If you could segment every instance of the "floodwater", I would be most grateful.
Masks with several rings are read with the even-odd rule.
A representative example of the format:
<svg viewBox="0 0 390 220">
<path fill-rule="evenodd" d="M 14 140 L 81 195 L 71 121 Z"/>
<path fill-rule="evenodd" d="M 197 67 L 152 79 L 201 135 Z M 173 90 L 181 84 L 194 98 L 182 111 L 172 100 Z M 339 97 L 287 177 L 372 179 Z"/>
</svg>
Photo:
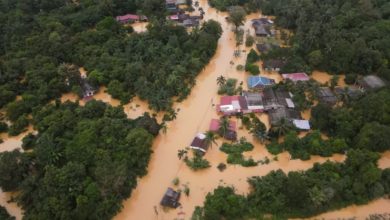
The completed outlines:
<svg viewBox="0 0 390 220">
<path fill-rule="evenodd" d="M 313 71 L 312 75 L 311 73 L 311 78 L 315 79 L 317 81 L 322 84 L 329 83 L 330 85 L 330 80 L 332 79 L 333 75 L 331 75 L 325 72 L 317 71 Z M 346 86 L 344 79 L 345 79 L 345 75 L 338 75 L 338 77 L 339 77 L 337 86 L 341 86 L 342 87 Z"/>
<path fill-rule="evenodd" d="M 174 108 L 179 110 L 177 119 L 167 124 L 168 128 L 166 135 L 161 133 L 154 141 L 152 157 L 148 167 L 148 175 L 138 180 L 138 186 L 133 192 L 130 198 L 124 201 L 122 211 L 113 218 L 117 220 L 150 219 L 190 219 L 195 206 L 202 204 L 207 193 L 213 191 L 218 185 L 234 186 L 238 193 L 249 193 L 248 177 L 265 175 L 273 170 L 281 169 L 285 172 L 310 169 L 314 163 L 322 163 L 328 160 L 341 162 L 345 159 L 345 155 L 335 155 L 329 158 L 314 156 L 309 161 L 290 160 L 290 155 L 286 152 L 279 154 L 276 158 L 267 151 L 264 145 L 255 140 L 246 130 L 241 128 L 241 122 L 238 120 L 238 137 L 246 137 L 248 141 L 254 143 L 255 147 L 253 151 L 243 153 L 246 158 L 251 157 L 255 160 L 261 160 L 267 157 L 271 160 L 270 164 L 247 168 L 236 165 L 228 165 L 225 171 L 221 172 L 216 168 L 220 162 L 226 163 L 227 155 L 217 149 L 223 140 L 217 140 L 218 144 L 209 149 L 205 157 L 211 164 L 210 168 L 200 171 L 191 171 L 177 156 L 178 150 L 186 148 L 197 133 L 207 131 L 211 118 L 218 118 L 215 107 L 219 100 L 217 93 L 216 78 L 221 75 L 238 79 L 238 83 L 243 82 L 243 88 L 246 89 L 246 83 L 247 73 L 235 70 L 238 64 L 244 65 L 246 54 L 250 50 L 242 46 L 236 47 L 235 37 L 231 31 L 232 26 L 225 22 L 226 13 L 219 12 L 209 7 L 206 0 L 199 0 L 200 5 L 206 13 L 204 18 L 218 20 L 222 25 L 224 32 L 219 42 L 217 51 L 211 61 L 198 76 L 196 86 L 192 89 L 191 94 L 187 99 L 180 103 L 176 103 Z M 167 187 L 172 187 L 176 189 L 183 189 L 183 184 L 187 184 L 190 189 L 190 197 L 183 195 L 181 199 L 182 208 L 167 210 L 162 209 L 159 203 Z M 144 111 L 149 111 L 147 103 L 135 97 L 130 104 L 124 105 L 125 112 L 131 118 L 142 115 Z M 5 204 L 11 194 L 0 193 L 0 204 L 5 206 L 10 213 L 21 219 L 21 210 L 14 204 Z M 93 98 L 118 106 L 120 102 L 105 92 L 104 86 Z M 368 204 L 373 206 L 373 210 L 356 209 L 365 213 L 378 212 L 383 209 L 383 204 L 373 203 Z M 390 156 L 387 152 L 379 163 L 381 167 L 389 167 Z M 279 82 L 281 79 L 280 75 L 274 72 L 266 72 L 262 71 L 261 74 L 272 78 Z M 253 14 L 248 16 L 244 29 L 254 33 L 250 26 L 250 19 L 257 17 L 261 14 Z M 67 100 L 76 101 L 78 96 L 67 94 L 62 97 L 63 101 Z M 260 114 L 259 118 L 269 128 L 268 118 L 267 114 Z M 234 57 L 233 53 L 237 49 L 242 51 L 241 57 Z M 181 183 L 177 186 L 173 186 L 172 181 L 177 177 Z M 5 139 L 5 143 L 0 146 L 8 146 L 10 139 Z M 326 76 L 321 74 L 313 78 L 322 79 Z M 141 26 L 139 22 L 135 26 Z M 345 216 L 341 212 L 339 216 Z"/>
<path fill-rule="evenodd" d="M 147 22 L 136 22 L 130 25 L 133 27 L 134 31 L 138 33 L 144 32 L 148 29 L 146 28 L 149 23 Z"/>
</svg>

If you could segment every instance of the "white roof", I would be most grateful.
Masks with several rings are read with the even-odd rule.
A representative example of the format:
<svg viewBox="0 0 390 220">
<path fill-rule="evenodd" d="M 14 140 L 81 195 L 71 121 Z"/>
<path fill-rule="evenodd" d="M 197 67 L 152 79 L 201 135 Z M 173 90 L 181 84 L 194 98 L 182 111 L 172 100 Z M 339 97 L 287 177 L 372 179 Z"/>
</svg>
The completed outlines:
<svg viewBox="0 0 390 220">
<path fill-rule="evenodd" d="M 202 133 L 199 133 L 195 136 L 198 137 L 200 139 L 205 139 L 206 137 L 206 135 Z"/>
<path fill-rule="evenodd" d="M 295 108 L 295 106 L 293 102 L 290 98 L 287 98 L 285 99 L 288 107 L 291 108 Z"/>
<path fill-rule="evenodd" d="M 233 100 L 232 103 L 233 108 L 236 109 L 241 109 L 241 107 L 239 101 L 235 100 Z"/>
<path fill-rule="evenodd" d="M 220 108 L 220 110 L 225 112 L 229 111 L 233 111 L 234 109 L 232 105 L 221 105 Z"/>
<path fill-rule="evenodd" d="M 310 125 L 308 120 L 300 120 L 294 119 L 293 122 L 294 126 L 299 129 L 304 130 L 310 130 Z"/>
</svg>

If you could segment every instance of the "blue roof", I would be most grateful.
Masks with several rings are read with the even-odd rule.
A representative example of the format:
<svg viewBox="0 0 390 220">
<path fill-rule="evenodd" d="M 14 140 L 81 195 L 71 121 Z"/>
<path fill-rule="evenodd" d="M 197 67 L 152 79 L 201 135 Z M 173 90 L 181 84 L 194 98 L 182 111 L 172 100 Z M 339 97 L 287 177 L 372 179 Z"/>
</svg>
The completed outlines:
<svg viewBox="0 0 390 220">
<path fill-rule="evenodd" d="M 249 88 L 252 88 L 260 86 L 260 87 L 272 85 L 276 82 L 274 80 L 269 78 L 258 76 L 250 76 L 248 79 L 248 84 Z"/>
</svg>

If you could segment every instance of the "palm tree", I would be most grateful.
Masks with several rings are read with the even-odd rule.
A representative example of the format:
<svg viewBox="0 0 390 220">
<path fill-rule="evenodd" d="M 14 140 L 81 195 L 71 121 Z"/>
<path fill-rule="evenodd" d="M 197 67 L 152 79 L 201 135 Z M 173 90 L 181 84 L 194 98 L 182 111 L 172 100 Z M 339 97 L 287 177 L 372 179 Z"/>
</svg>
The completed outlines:
<svg viewBox="0 0 390 220">
<path fill-rule="evenodd" d="M 177 117 L 177 112 L 175 110 L 171 109 L 168 111 L 169 117 L 171 121 L 176 119 Z"/>
<path fill-rule="evenodd" d="M 213 143 L 216 144 L 217 144 L 215 140 L 216 140 L 216 136 L 215 136 L 214 132 L 210 131 L 207 131 L 205 134 L 206 137 L 205 138 L 206 144 L 208 148 L 210 146 L 211 147 Z"/>
<path fill-rule="evenodd" d="M 222 137 L 226 137 L 224 136 L 226 135 L 228 131 L 230 126 L 229 127 L 229 122 L 228 118 L 224 116 L 224 117 L 221 118 L 219 122 L 219 132 Z"/>
<path fill-rule="evenodd" d="M 178 151 L 177 155 L 179 159 L 180 160 L 187 154 L 187 150 L 183 149 L 179 150 Z"/>
<path fill-rule="evenodd" d="M 269 135 L 268 137 L 268 132 L 266 130 L 265 126 L 258 126 L 260 125 L 256 126 L 250 131 L 254 137 L 258 139 L 261 143 L 264 143 L 265 141 L 270 139 Z"/>
<path fill-rule="evenodd" d="M 226 82 L 226 78 L 222 75 L 220 75 L 217 79 L 217 84 L 220 86 L 224 85 Z"/>
<path fill-rule="evenodd" d="M 271 128 L 273 132 L 277 133 L 278 135 L 278 137 L 285 135 L 291 128 L 291 126 L 286 118 L 282 118 L 277 125 L 275 125 Z"/>
</svg>

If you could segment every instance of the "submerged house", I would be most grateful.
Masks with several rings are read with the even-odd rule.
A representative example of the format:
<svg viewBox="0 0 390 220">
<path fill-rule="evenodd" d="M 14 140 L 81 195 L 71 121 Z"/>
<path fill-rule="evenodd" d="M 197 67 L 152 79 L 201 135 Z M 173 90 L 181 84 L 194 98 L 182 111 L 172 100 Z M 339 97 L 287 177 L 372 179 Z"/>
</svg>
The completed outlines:
<svg viewBox="0 0 390 220">
<path fill-rule="evenodd" d="M 147 21 L 147 17 L 143 15 L 140 16 L 135 14 L 127 14 L 122 16 L 118 16 L 116 17 L 116 21 L 117 21 L 123 24 L 136 22 L 137 21 Z"/>
<path fill-rule="evenodd" d="M 266 111 L 274 109 L 283 108 L 295 108 L 295 106 L 292 100 L 293 95 L 289 92 L 283 89 L 276 89 L 276 90 L 272 88 L 267 88 L 263 90 L 264 106 L 264 110 Z"/>
<path fill-rule="evenodd" d="M 266 77 L 258 76 L 251 76 L 249 77 L 248 78 L 248 88 L 253 89 L 263 89 L 267 87 L 269 87 L 275 85 L 275 80 Z"/>
<path fill-rule="evenodd" d="M 167 0 L 165 1 L 166 9 L 167 11 L 171 13 L 176 13 L 178 12 L 177 1 L 175 0 Z"/>
<path fill-rule="evenodd" d="M 265 60 L 263 63 L 263 68 L 267 71 L 277 71 L 279 72 L 286 64 L 287 63 L 283 60 L 279 59 L 271 59 L 269 60 Z"/>
<path fill-rule="evenodd" d="M 334 90 L 335 95 L 339 98 L 345 95 L 349 96 L 347 97 L 353 100 L 356 99 L 357 99 L 363 95 L 363 91 L 360 89 L 359 88 L 350 86 L 351 87 L 336 87 Z"/>
<path fill-rule="evenodd" d="M 244 91 L 243 93 L 242 91 L 242 95 L 245 99 L 247 108 L 247 112 L 243 112 L 245 113 L 249 113 L 254 112 L 256 113 L 265 111 L 264 110 L 263 95 L 263 94 L 259 92 L 248 92 Z"/>
<path fill-rule="evenodd" d="M 97 90 L 97 89 L 92 86 L 88 81 L 87 78 L 83 77 L 81 79 L 81 86 L 83 99 L 87 100 L 91 99 L 93 95 L 94 95 Z"/>
<path fill-rule="evenodd" d="M 207 151 L 208 147 L 208 145 L 206 139 L 206 135 L 202 133 L 198 133 L 193 140 L 190 145 L 190 148 L 196 150 L 200 151 L 204 153 Z"/>
<path fill-rule="evenodd" d="M 270 29 L 273 23 L 272 21 L 266 18 L 262 18 L 258 19 L 253 19 L 252 21 L 252 25 L 255 30 L 255 32 L 256 36 L 263 37 L 269 37 L 273 35 Z"/>
<path fill-rule="evenodd" d="M 371 91 L 379 89 L 385 87 L 386 85 L 385 81 L 382 80 L 382 79 L 375 75 L 369 75 L 362 78 L 362 79 L 358 81 L 360 88 L 366 91 Z"/>
<path fill-rule="evenodd" d="M 286 108 L 282 107 L 284 108 L 273 109 L 268 111 L 269 117 L 270 122 L 271 126 L 278 125 L 283 118 L 285 118 L 292 126 L 293 120 L 302 120 L 301 115 L 299 111 L 295 109 L 290 109 Z"/>
<path fill-rule="evenodd" d="M 277 48 L 279 48 L 279 46 L 274 44 L 266 43 L 262 43 L 260 44 L 256 44 L 256 47 L 259 52 L 264 54 L 269 52 L 271 50 Z"/>
<path fill-rule="evenodd" d="M 336 104 L 338 100 L 336 96 L 329 87 L 322 87 L 318 90 L 317 94 L 319 101 L 328 105 L 332 105 L 331 106 Z"/>
<path fill-rule="evenodd" d="M 169 187 L 163 197 L 160 203 L 161 205 L 165 207 L 176 208 L 180 206 L 181 205 L 179 202 L 180 197 L 181 193 L 176 191 Z"/>
<path fill-rule="evenodd" d="M 285 80 L 290 80 L 295 83 L 299 81 L 309 81 L 310 79 L 310 78 L 307 74 L 302 72 L 303 73 L 288 73 L 282 74 L 282 78 Z"/>
<path fill-rule="evenodd" d="M 224 136 L 227 140 L 231 140 L 233 141 L 237 140 L 236 123 L 233 121 L 229 121 L 229 128 L 225 135 Z M 219 133 L 220 125 L 220 120 L 216 119 L 212 119 L 210 123 L 210 125 L 209 130 L 216 133 Z"/>
</svg>

